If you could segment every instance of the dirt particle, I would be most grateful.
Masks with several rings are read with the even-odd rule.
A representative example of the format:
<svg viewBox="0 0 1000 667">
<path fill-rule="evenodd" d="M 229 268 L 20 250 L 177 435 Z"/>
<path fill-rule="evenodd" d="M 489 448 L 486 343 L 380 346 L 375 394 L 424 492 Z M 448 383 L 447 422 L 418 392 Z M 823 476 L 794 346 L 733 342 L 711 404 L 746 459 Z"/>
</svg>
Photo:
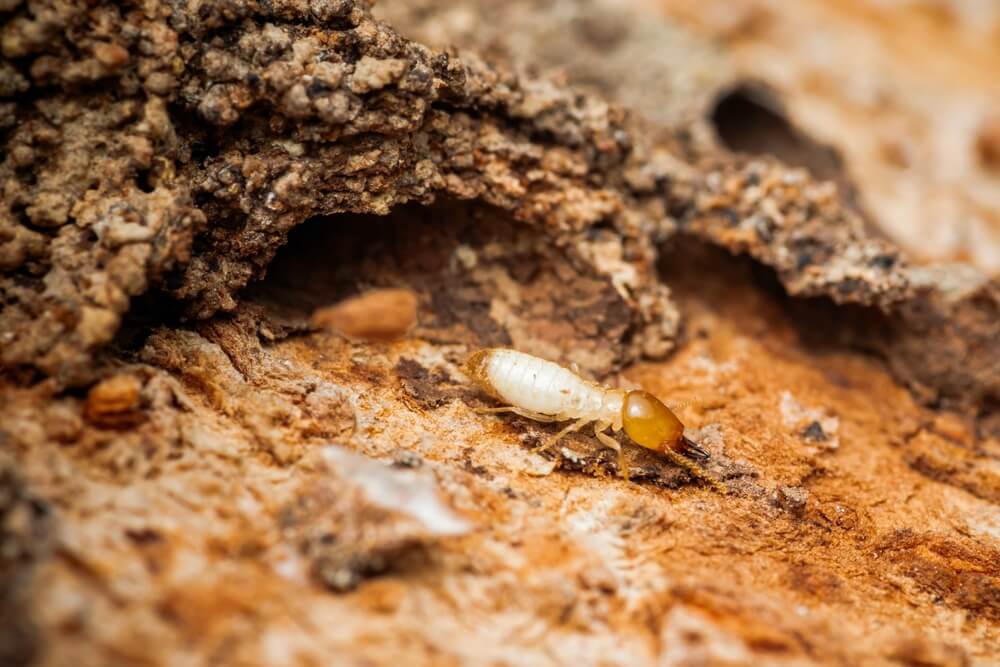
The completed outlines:
<svg viewBox="0 0 1000 667">
<path fill-rule="evenodd" d="M 775 490 L 772 502 L 775 506 L 785 510 L 794 516 L 799 517 L 803 516 L 806 509 L 809 496 L 808 490 L 800 487 L 782 485 Z"/>
<path fill-rule="evenodd" d="M 425 368 L 417 361 L 404 357 L 399 360 L 395 367 L 395 371 L 400 380 L 402 386 L 407 395 L 422 407 L 433 409 L 439 407 L 455 396 L 455 392 L 447 389 L 455 383 L 446 372 L 439 370 L 432 372 Z"/>
<path fill-rule="evenodd" d="M 823 442 L 827 440 L 827 436 L 819 422 L 814 420 L 801 432 L 802 437 L 807 440 L 815 442 Z"/>
<path fill-rule="evenodd" d="M 418 468 L 422 466 L 424 461 L 420 455 L 412 451 L 404 449 L 399 449 L 394 453 L 393 458 L 392 465 L 401 468 Z"/>
<path fill-rule="evenodd" d="M 94 46 L 93 50 L 95 58 L 103 65 L 111 70 L 120 68 L 129 61 L 129 52 L 124 48 L 118 44 L 103 42 L 99 42 Z"/>
<path fill-rule="evenodd" d="M 407 67 L 407 61 L 400 59 L 388 59 L 382 60 L 368 56 L 364 56 L 357 62 L 350 86 L 353 93 L 360 94 L 381 89 L 400 78 Z"/>
<path fill-rule="evenodd" d="M 372 341 L 386 341 L 396 339 L 404 335 L 416 324 L 418 302 L 415 294 L 407 289 L 376 289 L 329 307 L 318 309 L 313 316 L 313 321 L 316 325 L 338 333 L 350 339 L 360 339 Z"/>
<path fill-rule="evenodd" d="M 779 406 L 783 422 L 788 428 L 792 429 L 807 441 L 818 443 L 823 443 L 823 447 L 830 450 L 837 449 L 839 445 L 839 418 L 829 414 L 824 409 L 806 406 L 802 404 L 788 391 L 783 391 Z"/>
<path fill-rule="evenodd" d="M 92 387 L 88 394 L 84 410 L 84 415 L 87 421 L 102 428 L 123 428 L 133 425 L 142 418 L 139 412 L 142 383 L 138 377 L 130 374 L 120 374 L 107 379 Z"/>
</svg>

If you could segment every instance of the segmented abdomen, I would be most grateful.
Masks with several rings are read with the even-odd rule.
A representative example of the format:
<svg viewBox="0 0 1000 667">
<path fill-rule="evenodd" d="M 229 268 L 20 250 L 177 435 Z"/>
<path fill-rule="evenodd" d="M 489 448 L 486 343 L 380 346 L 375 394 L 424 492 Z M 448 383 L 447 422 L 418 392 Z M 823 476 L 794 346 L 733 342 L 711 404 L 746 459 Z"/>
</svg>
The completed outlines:
<svg viewBox="0 0 1000 667">
<path fill-rule="evenodd" d="M 563 415 L 569 417 L 580 417 L 600 411 L 604 392 L 602 388 L 581 378 L 572 372 L 554 363 L 512 350 L 497 349 L 490 351 L 484 370 L 493 390 L 501 400 L 511 405 L 547 415 Z"/>
</svg>

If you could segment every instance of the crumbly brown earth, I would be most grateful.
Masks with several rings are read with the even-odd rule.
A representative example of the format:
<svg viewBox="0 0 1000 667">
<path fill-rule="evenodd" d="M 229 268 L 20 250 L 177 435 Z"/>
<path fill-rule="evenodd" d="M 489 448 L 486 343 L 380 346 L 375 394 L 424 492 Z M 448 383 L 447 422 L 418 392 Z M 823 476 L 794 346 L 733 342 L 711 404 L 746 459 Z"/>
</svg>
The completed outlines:
<svg viewBox="0 0 1000 667">
<path fill-rule="evenodd" d="M 84 3 L 0 2 L 0 519 L 0 664 L 554 664 L 990 664 L 1000 650 L 1000 289 L 971 269 L 913 265 L 889 242 L 872 234 L 881 219 L 852 198 L 867 186 L 835 166 L 792 168 L 772 158 L 731 155 L 717 144 L 714 101 L 742 79 L 726 53 L 647 10 L 600 2 L 385 2 L 375 19 L 364 2 Z M 631 482 L 620 479 L 616 456 L 582 433 L 542 456 L 531 452 L 556 426 L 473 411 L 491 403 L 460 370 L 469 351 L 500 344 L 563 362 L 604 383 L 649 389 L 667 401 L 712 456 L 704 470 L 728 489 L 726 496 L 645 450 L 627 447 Z M 418 321 L 399 341 L 352 341 L 313 327 L 315 310 L 384 288 L 404 290 L 416 299 Z"/>
</svg>

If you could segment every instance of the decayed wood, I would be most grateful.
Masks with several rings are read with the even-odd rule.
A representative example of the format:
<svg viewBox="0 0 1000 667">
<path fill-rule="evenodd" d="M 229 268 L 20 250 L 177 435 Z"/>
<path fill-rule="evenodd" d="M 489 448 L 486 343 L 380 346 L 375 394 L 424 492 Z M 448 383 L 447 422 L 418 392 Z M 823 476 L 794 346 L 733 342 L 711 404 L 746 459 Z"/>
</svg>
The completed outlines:
<svg viewBox="0 0 1000 667">
<path fill-rule="evenodd" d="M 0 664 L 95 664 L 565 663 L 696 664 L 986 664 L 1000 649 L 1000 554 L 998 550 L 1000 347 L 997 285 L 972 272 L 912 266 L 832 184 L 768 157 L 733 156 L 712 139 L 712 103 L 741 77 L 726 55 L 664 18 L 601 2 L 416 2 L 376 8 L 352 1 L 101 4 L 15 1 L 0 5 L 0 299 Z M 614 452 L 580 434 L 541 456 L 530 451 L 554 431 L 527 419 L 476 414 L 484 399 L 460 369 L 470 350 L 507 345 L 569 365 L 606 384 L 644 388 L 665 399 L 711 456 L 705 468 L 730 491 L 724 497 L 655 454 L 626 446 L 632 479 L 616 478 Z M 315 311 L 348 302 L 354 333 L 393 329 L 388 341 L 315 329 Z M 405 319 L 363 305 L 385 288 L 407 296 Z"/>
</svg>

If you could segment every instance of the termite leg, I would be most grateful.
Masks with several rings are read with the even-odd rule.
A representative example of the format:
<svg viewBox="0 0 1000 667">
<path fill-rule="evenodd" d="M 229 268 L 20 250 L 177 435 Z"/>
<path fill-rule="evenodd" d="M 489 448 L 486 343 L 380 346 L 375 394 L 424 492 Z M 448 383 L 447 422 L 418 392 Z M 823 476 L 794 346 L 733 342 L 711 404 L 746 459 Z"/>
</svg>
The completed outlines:
<svg viewBox="0 0 1000 667">
<path fill-rule="evenodd" d="M 709 475 L 701 468 L 684 456 L 666 447 L 662 452 L 672 462 L 676 465 L 688 471 L 693 476 L 706 482 L 721 494 L 725 494 L 729 491 L 722 483 Z"/>
<path fill-rule="evenodd" d="M 537 453 L 544 452 L 556 444 L 560 440 L 568 434 L 579 430 L 592 420 L 584 418 L 572 423 L 553 436 L 544 444 L 535 450 Z"/>
<path fill-rule="evenodd" d="M 505 406 L 503 407 L 497 407 L 489 408 L 479 407 L 473 408 L 473 412 L 484 414 L 490 414 L 510 412 L 526 418 L 541 422 L 556 422 L 561 420 L 552 416 L 534 412 L 520 408 L 511 406 Z"/>
<path fill-rule="evenodd" d="M 629 479 L 629 469 L 620 443 L 605 432 L 609 428 L 612 426 L 610 422 L 596 422 L 594 429 L 596 438 L 607 447 L 616 451 L 618 455 L 618 465 L 619 475 L 628 482 Z"/>
</svg>

